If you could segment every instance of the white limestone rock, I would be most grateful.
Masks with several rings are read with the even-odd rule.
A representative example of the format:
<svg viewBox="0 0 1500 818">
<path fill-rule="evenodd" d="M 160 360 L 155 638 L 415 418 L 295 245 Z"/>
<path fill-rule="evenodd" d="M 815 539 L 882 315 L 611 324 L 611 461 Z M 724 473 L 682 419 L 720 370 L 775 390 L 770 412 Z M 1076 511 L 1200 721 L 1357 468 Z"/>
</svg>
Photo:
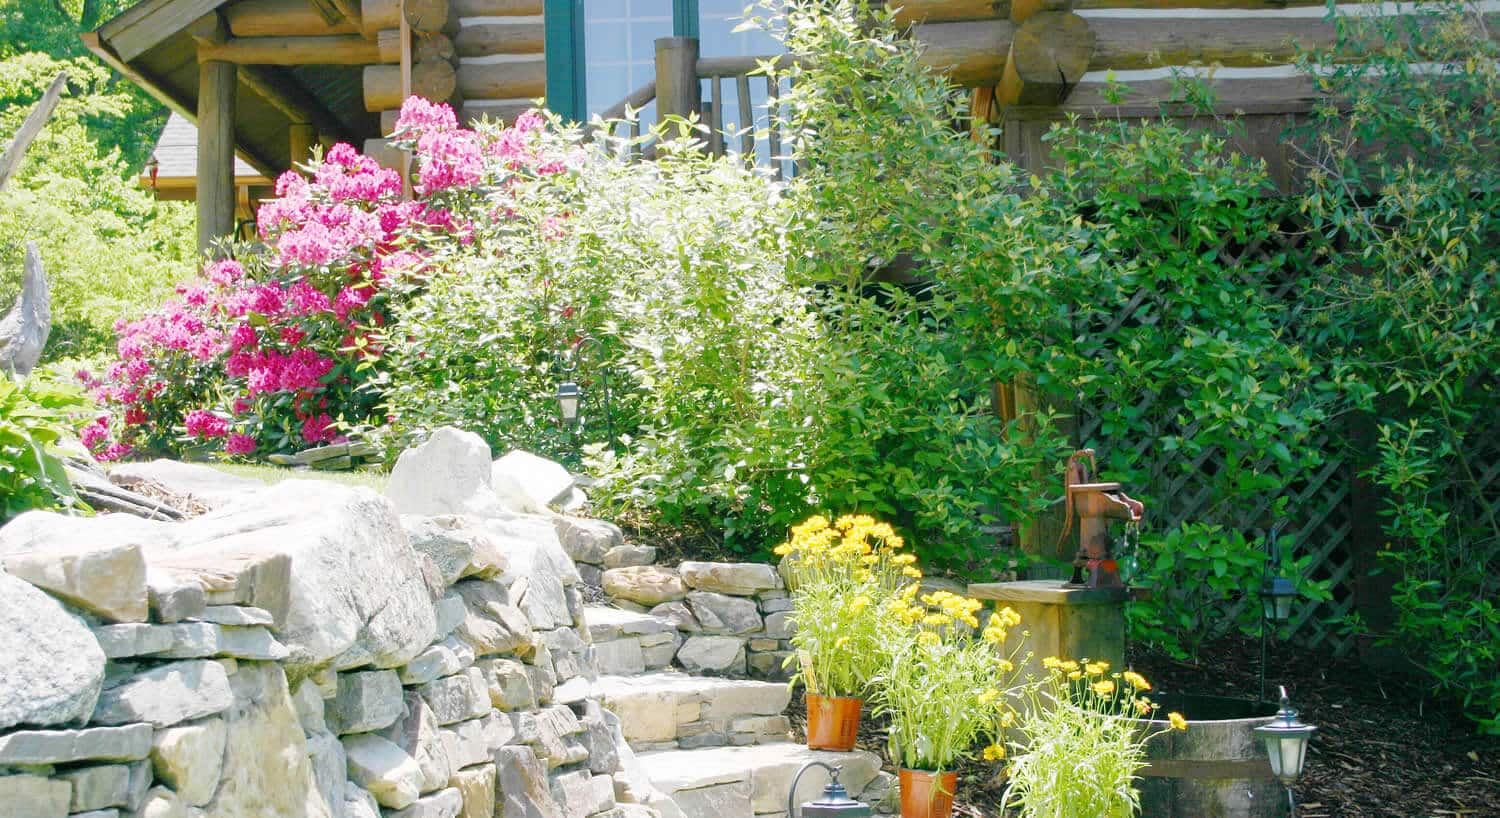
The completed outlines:
<svg viewBox="0 0 1500 818">
<path fill-rule="evenodd" d="M 466 518 L 450 515 L 434 517 L 404 514 L 400 517 L 402 526 L 415 549 L 432 559 L 441 574 L 445 585 L 450 585 L 462 578 L 469 577 L 489 578 L 503 573 L 506 567 L 506 560 L 484 529 L 470 525 Z"/>
<path fill-rule="evenodd" d="M 383 806 L 401 810 L 414 803 L 420 795 L 425 776 L 416 760 L 392 742 L 373 734 L 360 734 L 342 737 L 347 757 L 349 778 L 352 782 L 370 793 Z"/>
<path fill-rule="evenodd" d="M 11 526 L 0 529 L 0 564 L 8 573 L 92 614 L 113 622 L 137 622 L 145 620 L 149 611 L 146 578 L 146 564 L 140 546 L 129 544 L 73 547 L 65 543 L 51 543 L 31 551 L 32 542 L 16 543 L 17 538 L 6 535 Z"/>
<path fill-rule="evenodd" d="M 604 555 L 602 564 L 606 568 L 614 568 L 650 565 L 655 563 L 657 556 L 657 551 L 656 547 L 631 544 L 621 544 L 610 548 Z"/>
<path fill-rule="evenodd" d="M 404 700 L 405 708 L 403 715 L 390 726 L 378 734 L 399 747 L 416 761 L 423 774 L 422 793 L 433 792 L 446 786 L 453 772 L 457 767 L 450 758 L 436 718 L 432 710 L 415 690 L 407 690 Z"/>
<path fill-rule="evenodd" d="M 530 645 L 533 640 L 533 630 L 525 615 L 511 603 L 508 591 L 498 581 L 464 580 L 452 588 L 465 601 L 466 613 L 465 618 L 455 631 L 455 636 L 469 646 L 477 656 L 516 651 Z"/>
<path fill-rule="evenodd" d="M 617 525 L 606 521 L 566 516 L 558 516 L 552 519 L 564 551 L 575 561 L 598 565 L 604 563 L 607 553 L 617 547 L 622 547 L 624 540 L 623 533 Z"/>
<path fill-rule="evenodd" d="M 487 684 L 483 673 L 477 668 L 470 667 L 463 673 L 438 679 L 418 687 L 417 691 L 430 708 L 438 724 L 443 725 L 480 717 L 488 713 L 491 707 Z"/>
<path fill-rule="evenodd" d="M 307 734 L 308 760 L 312 771 L 313 781 L 319 797 L 331 815 L 340 816 L 344 812 L 345 790 L 348 785 L 347 772 L 347 761 L 341 741 L 333 734 L 324 729 Z"/>
<path fill-rule="evenodd" d="M 687 604 L 705 633 L 744 635 L 762 630 L 763 624 L 757 605 L 753 600 L 709 591 L 693 591 L 688 594 Z"/>
<path fill-rule="evenodd" d="M 743 674 L 746 666 L 745 640 L 733 637 L 697 635 L 688 638 L 677 654 L 677 659 L 685 670 L 694 673 L 704 673 Z"/>
<path fill-rule="evenodd" d="M 0 571 L 0 730 L 22 723 L 45 726 L 85 720 L 94 710 L 105 674 L 105 656 L 84 622 L 46 594 L 27 583 Z"/>
<path fill-rule="evenodd" d="M 578 770 L 551 777 L 550 788 L 555 799 L 567 816 L 589 816 L 611 809 L 615 806 L 612 780 L 606 776 L 594 776 L 587 770 Z"/>
<path fill-rule="evenodd" d="M 132 724 L 124 727 L 93 727 L 75 730 L 23 730 L 0 735 L 0 766 L 35 766 L 72 763 L 82 761 L 132 761 L 146 758 L 151 748 L 153 730 L 149 724 Z"/>
<path fill-rule="evenodd" d="M 64 818 L 68 815 L 71 796 L 71 785 L 66 781 L 29 774 L 0 775 L 0 805 L 4 805 L 6 815 L 18 818 Z"/>
<path fill-rule="evenodd" d="M 575 480 L 564 467 L 555 462 L 523 450 L 514 450 L 494 461 L 490 472 L 490 482 L 496 495 L 504 504 L 515 510 L 534 513 L 546 511 L 550 505 L 565 503 L 571 498 Z"/>
<path fill-rule="evenodd" d="M 495 818 L 574 818 L 562 811 L 551 792 L 546 773 L 547 767 L 529 747 L 500 747 L 494 754 L 497 768 L 497 788 L 501 796 L 494 812 Z"/>
<path fill-rule="evenodd" d="M 67 782 L 72 787 L 68 810 L 75 813 L 126 806 L 130 800 L 131 768 L 126 765 L 103 765 L 70 769 L 54 773 L 53 779 Z"/>
<path fill-rule="evenodd" d="M 380 805 L 373 795 L 362 788 L 352 784 L 348 784 L 345 789 L 344 812 L 344 818 L 381 818 Z"/>
<path fill-rule="evenodd" d="M 144 722 L 159 728 L 223 712 L 235 702 L 228 676 L 222 663 L 208 660 L 193 660 L 163 665 L 138 674 L 121 684 L 103 691 L 91 719 L 95 724 L 116 725 Z"/>
<path fill-rule="evenodd" d="M 295 710 L 282 668 L 272 662 L 242 662 L 231 679 L 234 703 L 224 716 L 226 736 L 222 767 L 224 774 L 211 801 L 204 808 L 204 818 L 261 818 L 273 815 L 294 815 L 307 818 L 334 818 L 328 804 L 319 790 L 306 740 Z"/>
<path fill-rule="evenodd" d="M 369 732 L 388 727 L 400 717 L 404 709 L 403 692 L 398 674 L 391 670 L 341 673 L 338 679 L 337 694 L 325 709 L 325 718 L 331 730 L 340 735 Z"/>
<path fill-rule="evenodd" d="M 522 663 L 511 659 L 487 658 L 477 661 L 476 666 L 483 674 L 492 707 L 503 711 L 536 709 L 537 697 L 530 676 Z"/>
<path fill-rule="evenodd" d="M 497 770 L 493 762 L 479 766 L 454 772 L 449 784 L 460 793 L 462 806 L 457 818 L 493 818 L 496 802 L 496 790 Z"/>
<path fill-rule="evenodd" d="M 222 719 L 214 718 L 191 724 L 158 730 L 152 742 L 151 761 L 155 777 L 173 789 L 185 801 L 194 806 L 202 806 L 212 798 L 219 782 L 227 736 L 226 726 Z"/>
<path fill-rule="evenodd" d="M 487 516 L 504 512 L 509 508 L 491 488 L 491 464 L 489 447 L 478 435 L 451 427 L 442 427 L 432 432 L 427 441 L 401 453 L 392 471 L 385 491 L 400 513 L 432 516 L 450 514 L 465 514 Z"/>
<path fill-rule="evenodd" d="M 399 667 L 426 648 L 436 636 L 436 621 L 418 554 L 412 549 L 390 504 L 371 490 L 327 482 L 294 480 L 281 483 L 218 511 L 177 525 L 163 561 L 222 559 L 227 556 L 282 554 L 288 561 L 284 609 L 276 634 L 291 652 L 286 664 L 294 673 L 332 664 L 337 670 L 369 665 L 379 668 Z M 250 602 L 277 615 L 277 607 Z M 159 554 L 148 552 L 154 563 Z"/>
<path fill-rule="evenodd" d="M 482 521 L 483 528 L 491 537 L 506 561 L 506 568 L 499 578 L 502 583 L 508 585 L 521 578 L 544 574 L 554 577 L 566 587 L 579 583 L 580 577 L 576 563 L 566 553 L 549 518 L 544 516 L 520 514 L 506 514 Z"/>
<path fill-rule="evenodd" d="M 446 788 L 431 795 L 420 798 L 407 808 L 386 813 L 387 818 L 457 818 L 463 807 L 462 794 L 455 788 Z"/>
</svg>

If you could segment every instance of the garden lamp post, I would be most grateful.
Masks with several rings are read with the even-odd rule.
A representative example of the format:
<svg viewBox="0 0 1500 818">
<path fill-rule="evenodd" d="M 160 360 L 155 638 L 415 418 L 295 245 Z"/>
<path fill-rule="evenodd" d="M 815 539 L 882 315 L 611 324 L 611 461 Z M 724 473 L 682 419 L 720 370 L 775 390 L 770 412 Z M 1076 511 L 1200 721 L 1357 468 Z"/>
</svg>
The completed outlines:
<svg viewBox="0 0 1500 818">
<path fill-rule="evenodd" d="M 1267 639 L 1270 631 L 1290 620 L 1292 605 L 1297 595 L 1294 581 L 1275 572 L 1280 561 L 1279 555 L 1278 536 L 1283 523 L 1279 521 L 1271 530 L 1266 539 L 1267 556 L 1262 583 L 1259 592 L 1262 614 L 1260 679 L 1259 696 L 1262 701 L 1266 701 L 1265 670 L 1267 659 Z"/>
<path fill-rule="evenodd" d="M 577 382 L 571 379 L 560 384 L 556 394 L 559 404 L 560 417 L 565 427 L 571 430 L 576 429 L 580 419 L 580 410 L 585 393 Z M 600 379 L 607 438 L 611 447 L 615 445 L 610 391 L 607 368 L 603 365 L 602 355 L 599 364 Z M 598 340 L 590 336 L 584 336 L 571 346 L 572 360 L 564 367 L 563 372 L 570 375 L 576 371 L 580 357 L 585 350 L 591 349 L 602 353 L 602 346 Z"/>
<path fill-rule="evenodd" d="M 867 818 L 874 813 L 870 806 L 851 798 L 839 780 L 840 769 L 819 761 L 811 761 L 804 765 L 793 777 L 787 803 L 787 818 L 809 818 Z M 800 812 L 795 807 L 795 796 L 798 782 L 803 774 L 812 767 L 820 767 L 829 771 L 831 778 L 819 799 L 801 804 Z"/>
<path fill-rule="evenodd" d="M 1284 685 L 1280 689 L 1280 708 L 1273 722 L 1254 728 L 1254 733 L 1264 741 L 1273 775 L 1286 787 L 1291 812 L 1288 818 L 1295 818 L 1296 810 L 1293 788 L 1302 773 L 1306 758 L 1306 751 L 1311 738 L 1317 727 L 1299 722 L 1297 711 L 1292 708 Z"/>
</svg>

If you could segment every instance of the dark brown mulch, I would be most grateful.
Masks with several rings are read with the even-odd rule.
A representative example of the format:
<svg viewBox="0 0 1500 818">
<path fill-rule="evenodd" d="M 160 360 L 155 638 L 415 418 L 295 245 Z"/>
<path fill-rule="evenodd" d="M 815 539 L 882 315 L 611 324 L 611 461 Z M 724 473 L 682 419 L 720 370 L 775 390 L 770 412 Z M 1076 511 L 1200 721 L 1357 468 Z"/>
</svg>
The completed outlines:
<svg viewBox="0 0 1500 818">
<path fill-rule="evenodd" d="M 1338 658 L 1285 645 L 1272 645 L 1268 662 L 1267 686 L 1285 685 L 1303 720 L 1320 727 L 1312 742 L 1303 781 L 1298 785 L 1299 818 L 1500 818 L 1500 738 L 1477 735 L 1472 724 L 1419 679 L 1370 671 L 1351 658 Z M 1161 690 L 1249 698 L 1258 696 L 1259 643 L 1255 640 L 1229 639 L 1206 645 L 1196 663 L 1178 662 L 1160 654 L 1136 650 L 1132 663 Z M 999 818 L 1001 789 L 994 765 L 974 764 L 961 769 L 955 815 L 965 818 Z M 886 757 L 884 725 L 866 714 L 861 725 L 858 746 Z M 805 712 L 799 690 L 789 711 L 797 740 L 805 740 Z M 886 771 L 896 771 L 887 759 Z"/>
<path fill-rule="evenodd" d="M 1353 656 L 1340 658 L 1283 644 L 1272 644 L 1267 665 L 1267 686 L 1285 685 L 1303 721 L 1320 727 L 1312 741 L 1303 781 L 1298 785 L 1299 818 L 1500 818 L 1500 737 L 1477 735 L 1473 725 L 1420 678 L 1365 669 Z M 1165 656 L 1142 653 L 1134 658 L 1135 666 L 1160 688 L 1216 695 L 1255 697 L 1259 681 L 1259 643 L 1252 639 L 1226 639 L 1208 645 L 1194 664 L 1176 662 Z"/>
</svg>

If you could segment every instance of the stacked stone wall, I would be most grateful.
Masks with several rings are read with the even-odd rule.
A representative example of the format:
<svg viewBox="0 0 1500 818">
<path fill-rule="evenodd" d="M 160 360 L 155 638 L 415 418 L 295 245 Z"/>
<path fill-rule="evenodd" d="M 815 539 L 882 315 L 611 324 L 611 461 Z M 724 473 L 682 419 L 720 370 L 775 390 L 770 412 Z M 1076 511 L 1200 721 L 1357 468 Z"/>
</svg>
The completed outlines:
<svg viewBox="0 0 1500 818">
<path fill-rule="evenodd" d="M 570 555 L 589 537 L 612 543 L 599 558 L 621 547 L 613 526 L 546 513 L 516 513 L 502 504 L 428 497 L 418 514 L 410 501 L 324 482 L 293 481 L 248 494 L 209 514 L 173 524 L 120 516 L 77 518 L 33 511 L 0 528 L 0 813 L 9 818 L 255 818 L 304 815 L 310 818 L 632 818 L 674 813 L 642 776 L 618 724 L 595 692 L 600 648 L 585 617 L 583 583 Z M 636 648 L 658 658 L 677 633 Z"/>
</svg>

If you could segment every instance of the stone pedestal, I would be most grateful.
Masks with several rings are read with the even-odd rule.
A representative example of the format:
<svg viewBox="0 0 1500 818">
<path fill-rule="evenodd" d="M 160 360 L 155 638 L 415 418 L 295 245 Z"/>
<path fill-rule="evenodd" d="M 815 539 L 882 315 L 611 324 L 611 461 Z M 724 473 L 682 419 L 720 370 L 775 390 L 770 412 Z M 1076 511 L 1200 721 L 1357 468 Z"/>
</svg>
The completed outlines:
<svg viewBox="0 0 1500 818">
<path fill-rule="evenodd" d="M 1061 580 L 1030 580 L 1013 582 L 974 584 L 968 587 L 968 596 L 1015 610 L 1022 618 L 1021 625 L 1011 631 L 1004 649 L 1007 656 L 1018 648 L 1020 652 L 1015 659 L 1022 676 L 1042 677 L 1041 659 L 1051 656 L 1067 659 L 1108 660 L 1113 671 L 1124 669 L 1124 604 L 1129 594 L 1124 588 L 1070 588 Z M 1028 661 L 1026 651 L 1032 652 Z"/>
</svg>

